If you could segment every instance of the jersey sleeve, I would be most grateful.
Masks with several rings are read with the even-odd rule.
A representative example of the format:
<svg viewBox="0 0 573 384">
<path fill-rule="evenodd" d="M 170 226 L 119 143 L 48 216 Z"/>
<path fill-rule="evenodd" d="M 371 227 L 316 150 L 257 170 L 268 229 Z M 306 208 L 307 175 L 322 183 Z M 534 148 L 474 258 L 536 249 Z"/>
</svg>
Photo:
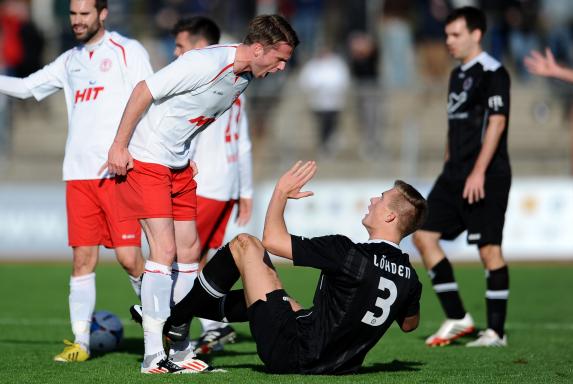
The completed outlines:
<svg viewBox="0 0 573 384">
<path fill-rule="evenodd" d="M 493 115 L 503 115 L 507 117 L 509 115 L 510 97 L 510 79 L 506 70 L 502 67 L 492 73 L 489 78 L 489 82 L 486 91 L 487 110 L 490 116 Z"/>
<path fill-rule="evenodd" d="M 146 79 L 153 74 L 153 70 L 151 66 L 148 53 L 144 47 L 139 42 L 132 40 L 129 45 L 129 59 L 127 62 L 127 73 L 128 79 L 132 87 L 136 86 L 138 82 Z"/>
<path fill-rule="evenodd" d="M 25 84 L 35 98 L 39 101 L 53 94 L 63 88 L 67 77 L 66 66 L 70 53 L 72 52 L 68 51 L 61 55 L 54 61 L 46 66 L 25 78 L 24 79 Z"/>
<path fill-rule="evenodd" d="M 15 77 L 0 75 L 0 93 L 10 96 L 22 99 L 25 99 L 33 96 L 31 92 L 26 85 L 24 79 Z"/>
<path fill-rule="evenodd" d="M 249 134 L 248 118 L 246 113 L 245 100 L 244 96 L 242 94 L 240 97 L 241 104 L 237 124 L 238 124 L 239 140 L 238 144 L 239 146 L 239 177 L 240 189 L 239 196 L 242 198 L 252 198 L 253 192 L 252 160 L 252 145 Z"/>
<path fill-rule="evenodd" d="M 213 73 L 213 68 L 217 65 L 206 55 L 197 53 L 198 51 L 192 50 L 183 55 L 145 80 L 154 100 L 157 101 L 171 96 L 191 91 L 206 83 L 211 79 L 215 77 L 217 73 Z"/>
<path fill-rule="evenodd" d="M 420 300 L 422 289 L 422 285 L 416 277 L 416 280 L 411 286 L 408 292 L 407 301 L 406 299 L 406 304 L 397 318 L 399 319 L 403 319 L 407 317 L 413 316 L 419 313 L 420 307 Z"/>
<path fill-rule="evenodd" d="M 345 236 L 338 235 L 334 235 L 311 238 L 306 238 L 292 235 L 291 238 L 293 261 L 294 265 L 311 267 L 330 272 L 338 271 L 343 263 L 354 243 Z"/>
</svg>

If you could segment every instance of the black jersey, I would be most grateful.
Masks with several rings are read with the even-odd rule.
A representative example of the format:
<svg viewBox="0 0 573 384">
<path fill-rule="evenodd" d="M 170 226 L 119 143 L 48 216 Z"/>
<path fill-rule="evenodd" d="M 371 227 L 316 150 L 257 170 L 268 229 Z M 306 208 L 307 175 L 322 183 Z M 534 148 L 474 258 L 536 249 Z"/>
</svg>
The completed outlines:
<svg viewBox="0 0 573 384">
<path fill-rule="evenodd" d="M 299 353 L 301 372 L 306 373 L 346 373 L 355 371 L 361 366 L 366 354 L 382 337 L 393 321 L 417 314 L 419 310 L 419 301 L 422 287 L 417 275 L 410 263 L 408 255 L 395 246 L 386 242 L 354 243 L 345 236 L 336 235 L 308 239 L 292 235 L 292 247 L 293 261 L 295 265 L 318 268 L 322 271 L 316 290 L 312 308 L 301 312 L 297 318 L 299 337 Z"/>
<path fill-rule="evenodd" d="M 486 172 L 486 176 L 510 176 L 511 174 L 507 145 L 510 99 L 510 78 L 504 67 L 497 61 L 486 53 L 482 51 L 476 58 L 452 71 L 450 78 L 447 109 L 449 122 L 448 139 L 449 158 L 444 167 L 444 174 L 454 178 L 465 179 L 472 170 L 481 149 L 489 116 L 496 114 L 504 115 L 506 119 L 506 125 L 492 159 Z"/>
</svg>

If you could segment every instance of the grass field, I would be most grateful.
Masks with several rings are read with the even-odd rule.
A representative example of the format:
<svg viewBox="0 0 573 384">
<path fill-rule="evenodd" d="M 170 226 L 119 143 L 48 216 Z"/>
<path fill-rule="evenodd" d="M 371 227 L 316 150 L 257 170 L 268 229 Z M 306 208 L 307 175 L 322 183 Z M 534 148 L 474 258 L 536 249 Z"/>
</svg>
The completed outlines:
<svg viewBox="0 0 573 384">
<path fill-rule="evenodd" d="M 101 264 L 97 273 L 98 295 L 96 308 L 116 313 L 122 318 L 125 328 L 125 339 L 119 351 L 94 358 L 85 363 L 57 364 L 51 358 L 63 348 L 62 339 L 71 337 L 67 305 L 69 264 L 0 264 L 0 383 L 126 383 L 145 382 L 168 383 L 190 382 L 207 383 L 376 383 L 573 383 L 573 264 L 516 264 L 511 267 L 511 289 L 507 327 L 509 347 L 504 349 L 466 349 L 462 342 L 447 347 L 430 349 L 422 341 L 440 325 L 442 314 L 422 267 L 416 267 L 424 285 L 421 311 L 422 321 L 418 330 L 410 334 L 403 334 L 394 326 L 368 355 L 363 368 L 358 374 L 350 376 L 327 376 L 267 375 L 257 356 L 254 343 L 250 340 L 248 327 L 243 324 L 237 326 L 241 340 L 209 358 L 212 365 L 228 372 L 199 375 L 144 376 L 138 373 L 143 350 L 141 329 L 128 320 L 127 308 L 135 299 L 125 275 L 117 264 Z M 466 306 L 480 326 L 484 327 L 484 284 L 483 271 L 479 265 L 457 265 L 456 272 Z M 306 305 L 311 303 L 317 274 L 313 270 L 282 267 L 279 271 L 289 293 Z M 195 323 L 193 334 L 199 333 Z"/>
</svg>

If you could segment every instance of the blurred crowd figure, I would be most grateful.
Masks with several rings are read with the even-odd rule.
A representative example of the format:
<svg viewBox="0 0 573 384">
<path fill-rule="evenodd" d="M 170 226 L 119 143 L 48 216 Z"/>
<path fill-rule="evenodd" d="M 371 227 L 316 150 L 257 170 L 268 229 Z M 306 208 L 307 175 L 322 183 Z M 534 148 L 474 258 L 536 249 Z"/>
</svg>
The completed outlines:
<svg viewBox="0 0 573 384">
<path fill-rule="evenodd" d="M 31 19 L 30 2 L 25 0 L 5 0 L 0 2 L 0 74 L 19 77 L 24 77 L 36 71 L 42 67 L 42 56 L 45 42 L 39 30 Z M 0 161 L 7 155 L 11 140 L 10 105 L 7 96 L 0 95 Z"/>
<path fill-rule="evenodd" d="M 253 140 L 264 139 L 269 128 L 268 120 L 280 101 L 288 79 L 316 57 L 324 46 L 330 46 L 334 52 L 338 52 L 351 73 L 350 86 L 342 88 L 347 95 L 341 99 L 352 100 L 355 112 L 356 134 L 361 138 L 358 153 L 369 158 L 373 148 L 380 144 L 384 122 L 393 111 L 384 111 L 384 94 L 402 89 L 412 89 L 424 91 L 442 90 L 451 63 L 443 42 L 445 17 L 454 8 L 465 5 L 479 6 L 486 14 L 489 28 L 483 47 L 496 58 L 506 64 L 516 82 L 529 82 L 531 78 L 522 61 L 530 51 L 550 47 L 557 61 L 569 66 L 573 66 L 573 8 L 571 0 L 275 0 L 113 0 L 109 6 L 114 8 L 110 25 L 128 36 L 139 38 L 143 36 L 157 46 L 153 62 L 157 66 L 171 61 L 173 48 L 169 29 L 180 17 L 195 14 L 208 15 L 223 27 L 223 42 L 234 42 L 245 30 L 247 21 L 257 14 L 279 13 L 285 16 L 298 32 L 301 42 L 289 71 L 266 82 L 255 82 L 248 91 Z M 4 73 L 22 76 L 39 67 L 44 40 L 30 19 L 30 4 L 41 0 L 0 0 L 1 68 Z M 61 26 L 58 50 L 64 50 L 74 44 L 68 25 L 68 0 L 50 0 L 57 26 Z M 569 112 L 573 103 L 573 86 L 554 80 L 549 83 L 551 93 L 558 96 Z M 321 128 L 321 149 L 325 149 L 327 139 L 336 129 L 336 114 L 330 113 L 332 129 Z M 26 47 L 33 48 L 23 50 L 19 41 L 26 41 Z M 5 135 L 5 124 L 1 124 L 0 133 Z M 5 109 L 0 108 L 0 120 L 5 114 Z"/>
<path fill-rule="evenodd" d="M 355 105 L 357 118 L 356 120 L 361 131 L 361 140 L 358 154 L 364 159 L 369 159 L 378 156 L 380 149 L 381 140 L 382 96 L 378 73 L 378 61 L 379 53 L 374 37 L 364 32 L 353 32 L 349 38 L 349 47 L 348 45 L 350 70 L 354 85 Z"/>
<path fill-rule="evenodd" d="M 325 155 L 333 155 L 338 147 L 334 135 L 338 126 L 339 116 L 345 105 L 350 79 L 348 67 L 344 59 L 326 46 L 315 57 L 311 59 L 303 66 L 300 76 L 300 85 L 306 94 L 311 109 L 315 117 L 319 134 L 319 151 Z"/>
</svg>

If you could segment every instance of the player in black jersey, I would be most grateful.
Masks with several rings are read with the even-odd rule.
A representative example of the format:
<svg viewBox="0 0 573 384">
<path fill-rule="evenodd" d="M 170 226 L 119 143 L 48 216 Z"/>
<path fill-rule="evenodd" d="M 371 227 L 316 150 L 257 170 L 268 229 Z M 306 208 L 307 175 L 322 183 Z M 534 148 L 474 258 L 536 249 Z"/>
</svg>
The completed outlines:
<svg viewBox="0 0 573 384">
<path fill-rule="evenodd" d="M 507 148 L 510 84 L 509 75 L 503 66 L 481 49 L 480 42 L 486 30 L 485 15 L 474 7 L 464 7 L 455 10 L 448 16 L 445 30 L 447 38 L 446 44 L 451 55 L 462 63 L 452 71 L 450 78 L 447 109 L 449 126 L 445 164 L 428 198 L 429 216 L 422 228 L 414 234 L 414 242 L 422 257 L 447 318 L 438 331 L 427 339 L 426 343 L 431 346 L 448 344 L 453 340 L 474 331 L 474 322 L 463 306 L 450 262 L 439 245 L 439 239 L 451 240 L 467 229 L 467 242 L 478 246 L 480 257 L 486 270 L 487 329 L 474 341 L 467 346 L 506 346 L 507 340 L 504 331 L 509 284 L 508 269 L 501 252 L 502 234 L 511 180 L 511 170 Z"/>
<path fill-rule="evenodd" d="M 414 330 L 419 322 L 419 301 L 422 287 L 408 257 L 398 246 L 402 238 L 415 231 L 425 218 L 426 201 L 412 186 L 398 180 L 391 189 L 372 199 L 362 223 L 370 236 L 367 243 L 356 243 L 341 235 L 319 237 L 310 239 L 289 234 L 283 216 L 287 200 L 310 196 L 313 192 L 301 192 L 301 188 L 314 176 L 317 168 L 314 162 L 298 162 L 279 179 L 268 207 L 262 243 L 250 235 L 242 234 L 220 249 L 202 271 L 190 294 L 172 309 L 172 315 L 168 322 L 168 337 L 177 340 L 178 324 L 184 325 L 191 315 L 232 322 L 249 320 L 259 356 L 269 371 L 275 373 L 338 374 L 354 372 L 360 367 L 367 353 L 379 340 L 394 321 L 406 332 Z M 293 260 L 295 265 L 314 267 L 321 270 L 312 308 L 304 309 L 285 292 L 265 248 L 275 255 Z M 239 277 L 242 278 L 244 290 L 229 291 Z"/>
</svg>

